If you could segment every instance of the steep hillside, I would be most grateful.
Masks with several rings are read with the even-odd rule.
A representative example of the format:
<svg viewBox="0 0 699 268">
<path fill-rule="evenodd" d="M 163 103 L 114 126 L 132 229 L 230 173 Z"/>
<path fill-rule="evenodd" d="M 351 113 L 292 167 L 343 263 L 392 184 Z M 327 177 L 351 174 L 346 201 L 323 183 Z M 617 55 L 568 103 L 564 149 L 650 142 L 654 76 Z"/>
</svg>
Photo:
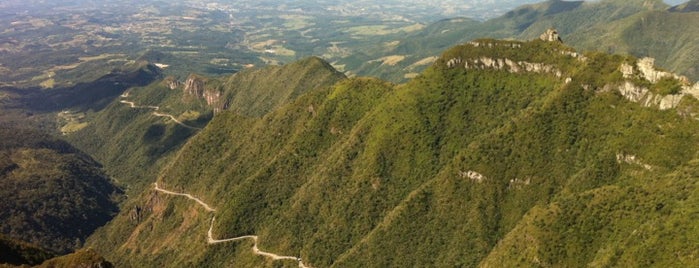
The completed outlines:
<svg viewBox="0 0 699 268">
<path fill-rule="evenodd" d="M 238 113 L 254 116 L 261 116 L 276 108 L 293 100 L 306 91 L 332 84 L 345 77 L 319 58 L 310 58 L 288 65 L 246 70 L 224 78 L 209 78 L 192 74 L 184 82 L 169 77 L 146 86 L 131 88 L 101 111 L 90 115 L 84 120 L 85 127 L 73 133 L 68 134 L 67 139 L 92 155 L 105 164 L 110 175 L 139 193 L 145 185 L 149 185 L 163 167 L 190 137 L 202 129 L 215 114 L 225 110 L 232 110 Z"/>
<path fill-rule="evenodd" d="M 118 212 L 116 202 L 122 192 L 110 182 L 101 169 L 101 165 L 66 142 L 35 131 L 2 124 L 0 128 L 0 199 L 4 200 L 0 205 L 0 233 L 12 238 L 40 245 L 54 252 L 65 253 L 80 247 L 84 241 L 93 231 L 107 222 Z"/>
<path fill-rule="evenodd" d="M 396 45 L 388 49 L 368 48 L 363 50 L 371 52 L 361 58 L 365 60 L 357 65 L 358 59 L 354 56 L 338 61 L 338 64 L 347 64 L 353 67 L 359 75 L 370 75 L 384 77 L 393 81 L 405 81 L 427 66 L 423 64 L 425 60 L 437 55 L 447 47 L 479 38 L 488 37 L 530 40 L 535 39 L 546 29 L 556 28 L 566 43 L 581 51 L 602 51 L 619 54 L 629 54 L 639 57 L 652 57 L 657 59 L 657 64 L 664 68 L 687 76 L 695 80 L 699 79 L 699 71 L 694 60 L 699 54 L 699 33 L 696 29 L 699 18 L 699 12 L 695 12 L 696 1 L 673 7 L 669 7 L 660 0 L 645 0 L 623 1 L 613 0 L 591 1 L 571 1 L 551 0 L 541 3 L 522 6 L 499 17 L 484 22 L 480 22 L 464 19 L 457 19 L 437 22 L 419 31 L 400 39 L 387 42 Z M 371 60 L 383 58 L 390 55 L 404 55 L 403 60 L 393 65 L 381 65 Z M 384 48 L 384 44 L 375 46 Z"/>
<path fill-rule="evenodd" d="M 282 66 L 270 66 L 265 68 L 244 70 L 224 80 L 220 89 L 223 100 L 219 101 L 226 108 L 243 115 L 255 117 L 260 117 L 297 98 L 305 92 L 332 85 L 345 77 L 326 62 L 316 57 L 312 57 Z"/>
<path fill-rule="evenodd" d="M 426 72 L 402 86 L 368 78 L 354 78 L 341 81 L 331 87 L 319 87 L 259 119 L 230 112 L 221 113 L 188 142 L 159 176 L 153 190 L 144 192 L 116 219 L 90 239 L 89 244 L 122 266 L 182 265 L 187 266 L 254 266 L 371 267 L 516 266 L 520 265 L 565 266 L 607 265 L 616 266 L 697 266 L 695 226 L 699 197 L 696 183 L 699 139 L 697 86 L 669 73 L 657 71 L 644 60 L 600 53 L 579 53 L 557 42 L 525 42 L 484 39 L 461 45 L 444 52 Z"/>
</svg>

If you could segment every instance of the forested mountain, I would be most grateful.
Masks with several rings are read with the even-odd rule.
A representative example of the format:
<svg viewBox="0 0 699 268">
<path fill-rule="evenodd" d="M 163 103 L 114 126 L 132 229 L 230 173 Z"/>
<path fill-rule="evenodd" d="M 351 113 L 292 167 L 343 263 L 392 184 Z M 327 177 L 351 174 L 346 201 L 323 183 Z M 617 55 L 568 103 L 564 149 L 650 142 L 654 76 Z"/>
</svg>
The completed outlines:
<svg viewBox="0 0 699 268">
<path fill-rule="evenodd" d="M 211 66 L 226 62 L 224 57 L 199 56 L 196 45 L 170 54 L 149 50 L 135 61 L 118 54 L 79 58 L 78 64 L 56 66 L 78 80 L 55 83 L 51 72 L 22 80 L 31 85 L 40 80 L 53 85 L 21 89 L 22 83 L 3 83 L 0 92 L 0 199 L 0 265 L 40 265 L 47 267 L 128 267 L 582 267 L 699 267 L 699 86 L 696 60 L 699 56 L 699 0 L 671 7 L 660 0 L 549 1 L 521 7 L 489 21 L 456 18 L 394 31 L 379 27 L 354 27 L 349 43 L 312 41 L 305 49 L 329 57 L 308 57 L 286 64 L 261 56 L 254 63 L 269 62 L 264 68 L 236 61 L 236 73 L 214 76 L 192 73 L 190 64 L 207 60 Z M 288 60 L 297 56 L 289 48 L 304 45 L 279 39 L 251 45 L 264 53 L 285 52 Z M 282 19 L 302 35 L 322 31 L 293 16 Z M 214 12 L 218 21 L 235 20 L 231 14 Z M 262 30 L 256 38 L 274 38 Z M 192 36 L 207 36 L 212 33 L 188 32 Z M 330 29 L 322 38 L 335 38 Z M 13 70 L 0 66 L 3 74 Z"/>
<path fill-rule="evenodd" d="M 698 212 L 697 170 L 699 136 L 697 87 L 685 78 L 657 70 L 645 59 L 601 53 L 580 53 L 560 43 L 537 40 L 528 42 L 480 39 L 447 50 L 424 73 L 405 84 L 396 85 L 372 78 L 352 78 L 308 91 L 295 100 L 258 118 L 228 110 L 216 115 L 206 127 L 188 141 L 157 177 L 157 184 L 137 197 L 117 218 L 91 238 L 88 244 L 123 266 L 186 265 L 354 267 L 419 266 L 684 266 L 697 266 L 695 223 Z"/>
</svg>

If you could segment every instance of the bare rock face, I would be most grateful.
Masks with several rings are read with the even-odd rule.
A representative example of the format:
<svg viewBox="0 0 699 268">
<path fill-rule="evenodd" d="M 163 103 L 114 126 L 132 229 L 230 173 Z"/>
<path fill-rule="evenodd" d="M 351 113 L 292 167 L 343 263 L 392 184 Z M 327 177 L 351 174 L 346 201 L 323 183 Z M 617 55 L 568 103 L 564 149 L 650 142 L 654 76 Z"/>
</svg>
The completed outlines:
<svg viewBox="0 0 699 268">
<path fill-rule="evenodd" d="M 196 75 L 190 75 L 187 79 L 184 84 L 184 90 L 185 96 L 190 96 L 199 99 L 204 99 L 209 107 L 213 107 L 214 113 L 218 113 L 229 108 L 229 104 L 227 101 L 223 101 L 223 94 L 219 88 L 211 88 L 206 86 L 206 79 Z"/>
<path fill-rule="evenodd" d="M 222 92 L 216 89 L 205 89 L 203 96 L 203 97 L 206 101 L 209 106 L 213 108 L 215 114 L 216 113 L 220 113 L 220 112 L 229 108 L 229 104 L 228 101 L 223 101 L 222 94 L 223 96 Z"/>
<path fill-rule="evenodd" d="M 661 110 L 673 109 L 678 106 L 682 98 L 686 95 L 690 95 L 695 97 L 699 97 L 699 83 L 692 85 L 688 78 L 673 73 L 657 70 L 654 65 L 654 59 L 646 57 L 638 60 L 635 66 L 627 63 L 622 63 L 619 69 L 626 81 L 618 87 L 619 92 L 626 98 L 631 101 L 639 103 L 646 107 L 656 107 Z M 677 94 L 661 95 L 652 93 L 648 88 L 634 84 L 630 79 L 638 78 L 649 82 L 654 85 L 663 78 L 670 78 L 675 79 L 682 84 L 682 90 Z"/>
<path fill-rule="evenodd" d="M 187 79 L 185 83 L 184 89 L 184 93 L 188 95 L 194 96 L 198 98 L 202 98 L 204 97 L 204 93 L 205 83 L 204 79 L 198 76 L 194 75 L 190 75 Z"/>
<path fill-rule="evenodd" d="M 562 40 L 559 35 L 556 29 L 551 28 L 547 30 L 547 31 L 540 35 L 540 39 L 544 41 L 553 42 L 562 42 Z"/>
<path fill-rule="evenodd" d="M 168 88 L 172 90 L 176 89 L 183 84 L 182 83 L 182 82 L 173 77 L 168 77 L 164 79 L 164 81 Z"/>
<path fill-rule="evenodd" d="M 559 78 L 563 77 L 563 73 L 554 66 L 542 63 L 535 63 L 523 61 L 518 61 L 516 62 L 507 58 L 498 58 L 480 57 L 482 58 L 470 59 L 454 58 L 449 60 L 446 64 L 448 68 L 453 68 L 462 67 L 468 69 L 485 69 L 506 70 L 512 73 L 549 73 Z"/>
</svg>

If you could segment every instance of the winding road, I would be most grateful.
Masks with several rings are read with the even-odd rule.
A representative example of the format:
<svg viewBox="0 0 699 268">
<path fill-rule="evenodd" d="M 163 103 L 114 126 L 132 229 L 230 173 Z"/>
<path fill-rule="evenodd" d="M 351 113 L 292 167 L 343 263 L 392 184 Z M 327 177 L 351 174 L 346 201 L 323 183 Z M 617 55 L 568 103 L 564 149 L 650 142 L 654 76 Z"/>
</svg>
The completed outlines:
<svg viewBox="0 0 699 268">
<path fill-rule="evenodd" d="M 254 254 L 259 255 L 276 260 L 293 260 L 298 262 L 300 268 L 312 268 L 305 265 L 300 257 L 292 256 L 285 256 L 263 251 L 259 249 L 258 244 L 259 237 L 255 235 L 247 235 L 238 237 L 223 239 L 214 239 L 212 233 L 215 220 L 215 216 L 212 216 L 210 227 L 207 233 L 207 244 L 216 244 L 220 243 L 240 241 L 240 240 L 249 239 L 253 240 L 253 245 L 252 250 Z M 173 115 L 157 112 L 160 106 L 141 106 L 131 101 L 124 100 L 120 100 L 121 103 L 129 105 L 132 109 L 150 109 L 154 110 L 153 115 L 159 117 L 167 117 L 181 126 L 193 129 L 202 129 L 188 125 L 178 120 Z M 165 194 L 185 197 L 196 202 L 209 212 L 215 212 L 216 210 L 200 199 L 189 194 L 170 191 L 160 188 L 156 181 L 154 184 L 154 190 Z M 129 92 L 126 92 L 121 95 L 122 98 L 129 98 Z"/>
<path fill-rule="evenodd" d="M 285 256 L 263 251 L 259 249 L 258 244 L 259 237 L 255 235 L 248 235 L 223 239 L 213 239 L 213 228 L 215 220 L 215 216 L 212 216 L 210 228 L 208 229 L 207 236 L 207 244 L 216 244 L 220 243 L 240 241 L 240 240 L 249 239 L 253 240 L 253 245 L 252 250 L 254 254 L 264 256 L 272 259 L 273 260 L 293 260 L 298 261 L 300 268 L 312 268 L 305 265 L 300 257 L 292 256 Z M 210 212 L 215 212 L 216 210 L 198 198 L 186 193 L 175 192 L 163 189 L 158 186 L 157 181 L 154 184 L 154 190 L 166 194 L 186 197 L 187 198 L 196 202 Z"/>
<path fill-rule="evenodd" d="M 136 105 L 134 102 L 125 100 L 120 100 L 120 103 L 126 104 L 130 106 L 131 108 L 136 109 L 150 109 L 154 110 L 153 115 L 159 117 L 166 117 L 170 119 L 176 123 L 184 127 L 197 130 L 201 130 L 201 128 L 196 127 L 188 125 L 182 122 L 177 119 L 172 115 L 163 113 L 159 113 L 158 111 L 160 107 L 158 106 L 144 106 Z M 129 92 L 126 92 L 121 95 L 122 98 L 126 98 L 129 97 Z"/>
<path fill-rule="evenodd" d="M 208 211 L 211 212 L 215 212 L 216 210 L 212 208 L 207 204 L 201 200 L 189 194 L 179 193 L 166 190 L 163 189 L 158 186 L 157 182 L 155 183 L 154 184 L 154 188 L 155 190 L 166 194 L 182 196 L 186 197 L 198 203 L 202 206 Z M 212 225 L 213 223 L 213 218 L 212 220 Z"/>
</svg>

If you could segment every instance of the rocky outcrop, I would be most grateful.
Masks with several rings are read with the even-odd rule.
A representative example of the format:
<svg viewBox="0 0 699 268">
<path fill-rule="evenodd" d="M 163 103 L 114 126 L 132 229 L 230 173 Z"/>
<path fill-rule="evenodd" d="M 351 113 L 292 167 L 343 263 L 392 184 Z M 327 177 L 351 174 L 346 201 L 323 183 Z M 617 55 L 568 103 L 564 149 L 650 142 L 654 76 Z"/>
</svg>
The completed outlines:
<svg viewBox="0 0 699 268">
<path fill-rule="evenodd" d="M 142 207 L 137 205 L 138 206 L 133 207 L 129 212 L 129 218 L 132 222 L 137 224 L 138 223 L 142 220 L 143 216 L 143 211 Z"/>
<path fill-rule="evenodd" d="M 642 162 L 634 155 L 620 153 L 616 155 L 617 161 L 619 164 L 624 163 L 632 165 L 634 165 L 642 167 L 647 170 L 652 170 L 652 166 L 649 165 Z"/>
<path fill-rule="evenodd" d="M 645 107 L 656 107 L 662 110 L 672 109 L 677 107 L 684 96 L 689 94 L 699 99 L 699 83 L 691 85 L 688 78 L 671 73 L 662 71 L 655 69 L 653 58 L 644 58 L 637 61 L 634 66 L 627 63 L 622 63 L 619 69 L 626 81 L 617 87 L 618 91 L 627 99 L 634 102 L 639 103 Z M 664 78 L 672 78 L 678 80 L 682 86 L 682 90 L 677 94 L 662 95 L 653 93 L 649 88 L 637 85 L 632 82 L 633 79 L 638 79 L 645 80 L 653 84 Z"/>
<path fill-rule="evenodd" d="M 169 89 L 174 90 L 181 86 L 182 84 L 183 83 L 173 77 L 169 77 L 164 80 L 164 81 L 166 85 Z"/>
<path fill-rule="evenodd" d="M 487 177 L 475 171 L 470 170 L 468 171 L 459 171 L 459 175 L 460 177 L 465 179 L 467 178 L 475 182 L 480 183 L 481 183 L 488 178 Z"/>
<path fill-rule="evenodd" d="M 541 34 L 539 38 L 544 41 L 551 42 L 562 42 L 562 40 L 559 35 L 556 29 L 550 28 L 545 32 Z"/>
<path fill-rule="evenodd" d="M 520 48 L 521 48 L 522 44 L 517 42 L 504 42 L 500 41 L 496 42 L 474 41 L 471 41 L 466 44 L 469 44 L 475 47 L 488 47 L 490 48 L 498 46 L 499 47 Z"/>
<path fill-rule="evenodd" d="M 662 96 L 662 95 L 652 93 L 649 89 L 644 87 L 638 86 L 631 82 L 627 81 L 618 87 L 619 92 L 626 98 L 631 101 L 638 103 L 645 107 L 656 107 L 661 110 L 665 110 L 669 109 L 676 108 L 679 103 L 684 95 L 683 93 L 678 94 Z"/>
<path fill-rule="evenodd" d="M 518 178 L 515 178 L 510 180 L 508 185 L 508 189 L 520 189 L 525 186 L 527 186 L 531 184 L 531 178 L 522 179 Z"/>
<path fill-rule="evenodd" d="M 554 66 L 542 63 L 537 63 L 522 61 L 515 61 L 505 58 L 496 58 L 482 57 L 475 59 L 470 59 L 454 58 L 447 61 L 446 64 L 449 68 L 463 67 L 467 69 L 486 69 L 505 70 L 514 73 L 545 73 L 552 74 L 560 79 L 564 74 Z"/>
<path fill-rule="evenodd" d="M 228 109 L 229 103 L 223 100 L 221 90 L 216 88 L 206 88 L 206 80 L 196 75 L 190 75 L 184 84 L 184 90 L 185 96 L 192 96 L 196 98 L 203 99 L 206 101 L 207 105 L 213 108 L 214 113 L 218 113 L 224 110 Z"/>
<path fill-rule="evenodd" d="M 228 102 L 223 100 L 221 91 L 216 89 L 205 89 L 204 92 L 203 97 L 209 106 L 213 108 L 215 114 L 216 113 L 220 113 L 220 112 L 229 108 L 229 104 Z"/>
<path fill-rule="evenodd" d="M 194 96 L 198 98 L 202 98 L 204 93 L 205 81 L 204 79 L 198 76 L 194 75 L 190 75 L 187 79 L 184 86 L 184 93 L 187 95 Z"/>
</svg>

